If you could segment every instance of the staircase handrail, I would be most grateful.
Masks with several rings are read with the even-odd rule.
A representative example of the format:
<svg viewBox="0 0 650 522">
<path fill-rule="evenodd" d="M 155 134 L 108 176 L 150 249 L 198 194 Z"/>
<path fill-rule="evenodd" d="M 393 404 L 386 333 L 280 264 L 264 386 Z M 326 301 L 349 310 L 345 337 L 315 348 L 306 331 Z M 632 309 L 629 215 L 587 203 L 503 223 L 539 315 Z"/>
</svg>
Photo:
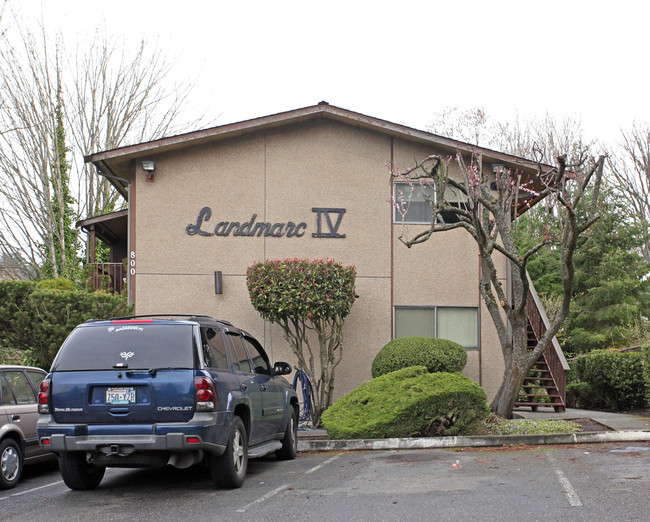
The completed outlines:
<svg viewBox="0 0 650 522">
<path fill-rule="evenodd" d="M 550 323 L 528 272 L 526 274 L 529 286 L 528 312 L 530 316 L 533 311 L 538 314 L 544 327 L 544 332 L 535 332 L 538 338 L 550 327 Z M 551 342 L 558 360 L 566 372 L 570 369 L 569 365 L 564 355 L 560 345 L 555 336 L 554 335 Z"/>
</svg>

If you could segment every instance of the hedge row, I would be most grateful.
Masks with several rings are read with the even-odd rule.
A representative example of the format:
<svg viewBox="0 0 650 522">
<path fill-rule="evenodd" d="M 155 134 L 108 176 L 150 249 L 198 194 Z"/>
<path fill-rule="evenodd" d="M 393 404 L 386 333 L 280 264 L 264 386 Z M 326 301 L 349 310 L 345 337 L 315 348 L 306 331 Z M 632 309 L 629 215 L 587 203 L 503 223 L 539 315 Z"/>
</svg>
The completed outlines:
<svg viewBox="0 0 650 522">
<path fill-rule="evenodd" d="M 66 280 L 36 281 L 0 281 L 0 347 L 21 351 L 25 363 L 48 369 L 61 344 L 75 326 L 91 318 L 106 318 L 131 314 L 132 307 L 127 305 L 124 297 L 105 293 L 91 293 L 74 290 L 72 283 L 66 285 Z"/>
<path fill-rule="evenodd" d="M 569 407 L 600 408 L 613 411 L 621 411 L 630 409 L 641 408 L 649 404 L 650 382 L 650 347 L 646 347 L 643 352 L 619 352 L 603 350 L 598 350 L 576 358 L 573 369 L 575 381 L 567 386 L 567 400 Z"/>
</svg>

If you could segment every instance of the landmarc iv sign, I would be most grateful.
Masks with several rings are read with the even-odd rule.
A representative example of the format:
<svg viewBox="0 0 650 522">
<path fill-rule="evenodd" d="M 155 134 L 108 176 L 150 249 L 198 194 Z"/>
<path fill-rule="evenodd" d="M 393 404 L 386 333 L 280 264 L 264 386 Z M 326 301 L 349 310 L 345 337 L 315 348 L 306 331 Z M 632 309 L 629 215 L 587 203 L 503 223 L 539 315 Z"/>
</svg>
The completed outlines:
<svg viewBox="0 0 650 522">
<path fill-rule="evenodd" d="M 211 236 L 217 236 L 226 237 L 230 236 L 249 237 L 304 237 L 308 227 L 306 222 L 295 223 L 291 221 L 274 223 L 257 221 L 257 214 L 253 214 L 250 220 L 242 222 L 230 221 L 218 221 L 213 228 L 208 222 L 212 216 L 212 211 L 210 207 L 203 207 L 199 212 L 195 222 L 187 225 L 185 230 L 188 235 Z M 316 232 L 311 233 L 313 238 L 346 238 L 345 234 L 338 233 L 346 209 L 341 208 L 311 208 L 315 215 L 315 226 Z"/>
</svg>

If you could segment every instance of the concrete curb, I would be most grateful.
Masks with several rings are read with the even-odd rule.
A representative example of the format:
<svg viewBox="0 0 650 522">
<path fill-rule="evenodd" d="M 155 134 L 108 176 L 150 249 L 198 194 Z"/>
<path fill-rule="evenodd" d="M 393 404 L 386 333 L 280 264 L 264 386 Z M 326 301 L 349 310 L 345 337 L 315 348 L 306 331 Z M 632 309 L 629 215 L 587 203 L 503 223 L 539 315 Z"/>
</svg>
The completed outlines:
<svg viewBox="0 0 650 522">
<path fill-rule="evenodd" d="M 616 442 L 635 442 L 650 441 L 650 431 L 637 431 L 612 431 L 538 435 L 473 436 L 457 437 L 405 438 L 373 439 L 341 440 L 298 440 L 298 452 L 356 451 L 410 449 L 423 449 L 469 447 L 484 447 L 514 445 L 537 445 L 570 444 Z"/>
</svg>

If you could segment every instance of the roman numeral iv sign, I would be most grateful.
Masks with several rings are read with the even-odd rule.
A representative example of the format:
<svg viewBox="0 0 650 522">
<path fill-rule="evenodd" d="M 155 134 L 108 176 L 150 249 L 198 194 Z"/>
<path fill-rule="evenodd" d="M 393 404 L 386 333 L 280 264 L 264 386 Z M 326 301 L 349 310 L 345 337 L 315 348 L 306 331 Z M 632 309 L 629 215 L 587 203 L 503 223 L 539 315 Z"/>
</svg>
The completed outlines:
<svg viewBox="0 0 650 522">
<path fill-rule="evenodd" d="M 312 208 L 312 212 L 317 212 L 317 232 L 312 233 L 312 237 L 319 238 L 345 238 L 346 234 L 339 234 L 338 231 L 341 222 L 346 209 L 340 208 Z M 324 230 L 324 223 L 327 227 L 327 231 Z M 331 221 L 333 216 L 335 218 L 335 222 Z"/>
</svg>

